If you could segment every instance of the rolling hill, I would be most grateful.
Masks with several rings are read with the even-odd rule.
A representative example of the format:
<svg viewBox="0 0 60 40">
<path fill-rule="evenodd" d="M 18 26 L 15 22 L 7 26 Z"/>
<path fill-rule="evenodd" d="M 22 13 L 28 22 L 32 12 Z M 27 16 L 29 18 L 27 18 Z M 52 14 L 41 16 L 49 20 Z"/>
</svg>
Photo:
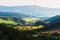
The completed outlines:
<svg viewBox="0 0 60 40">
<path fill-rule="evenodd" d="M 44 28 L 40 29 L 37 30 L 46 31 L 51 31 L 49 32 L 53 31 L 57 31 L 55 30 L 60 31 L 60 15 L 56 15 L 58 16 L 51 17 L 50 19 L 45 20 L 46 26 Z"/>
<path fill-rule="evenodd" d="M 60 15 L 56 15 L 56 16 L 50 18 L 46 20 L 43 21 L 51 25 L 52 24 L 59 23 L 60 21 Z"/>
<path fill-rule="evenodd" d="M 12 20 L 20 24 L 21 23 L 25 25 L 27 23 L 29 23 L 33 21 L 34 22 L 40 20 L 40 18 L 35 17 L 31 15 L 28 15 L 23 13 L 11 12 L 0 12 L 0 19 L 8 20 Z M 30 22 L 27 22 L 28 21 Z"/>
<path fill-rule="evenodd" d="M 25 17 L 29 18 L 30 16 L 22 13 L 10 12 L 0 12 L 0 16 L 1 16 L 5 17 L 3 16 L 8 17 L 15 17 L 20 19 L 21 17 L 21 19 Z"/>
</svg>

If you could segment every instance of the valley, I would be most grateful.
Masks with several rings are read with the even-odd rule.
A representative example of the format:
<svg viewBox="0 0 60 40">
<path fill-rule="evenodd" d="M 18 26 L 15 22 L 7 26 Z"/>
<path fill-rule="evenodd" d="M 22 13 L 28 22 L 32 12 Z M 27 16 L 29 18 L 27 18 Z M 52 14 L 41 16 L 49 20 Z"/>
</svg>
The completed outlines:
<svg viewBox="0 0 60 40">
<path fill-rule="evenodd" d="M 10 40 L 8 39 L 13 40 L 25 40 L 23 39 L 32 40 L 60 40 L 60 15 L 57 15 L 53 17 L 45 19 L 43 19 L 43 17 L 40 18 L 28 15 L 20 13 L 16 14 L 18 13 L 12 12 L 0 12 L 0 33 L 1 35 L 0 36 L 1 40 L 3 39 L 4 40 Z M 15 14 L 15 15 L 14 16 L 14 14 Z M 20 17 L 20 15 L 21 15 L 21 16 Z M 5 36 L 4 37 L 4 35 L 5 35 Z M 2 38 L 2 36 L 3 36 L 3 37 Z"/>
<path fill-rule="evenodd" d="M 17 40 L 20 40 L 20 39 L 23 40 L 28 38 L 30 40 L 31 39 L 31 40 L 39 40 L 40 39 L 40 40 L 44 40 L 45 39 L 46 40 L 47 39 L 47 40 L 50 40 L 51 39 L 51 40 L 60 40 L 59 38 L 60 38 L 59 34 L 60 35 L 60 31 L 59 31 L 60 29 L 58 29 L 60 24 L 59 24 L 60 22 L 57 22 L 57 20 L 60 18 L 60 16 L 56 16 L 49 19 L 47 19 L 47 21 L 46 20 L 43 22 L 43 21 L 41 21 L 41 19 L 40 20 L 38 18 L 31 18 L 31 21 L 30 18 L 23 18 L 23 19 L 18 19 L 14 17 L 0 17 L 0 29 L 2 33 L 6 33 L 7 35 L 13 35 L 11 36 L 11 39 L 13 39 L 13 40 L 15 39 L 16 40 L 17 39 Z M 17 35 L 18 34 L 19 35 L 19 38 L 18 37 L 15 39 L 15 37 L 14 37 L 14 32 L 16 33 L 15 35 Z M 51 24 L 51 22 L 53 22 L 53 20 L 52 19 L 54 19 L 55 20 L 55 24 L 53 23 Z M 7 32 L 11 31 L 10 33 Z M 55 19 L 55 17 L 58 17 Z M 51 22 L 48 22 L 50 20 Z M 53 25 L 55 26 L 53 27 Z M 5 34 L 3 34 L 4 36 Z M 17 31 L 17 34 L 16 31 Z M 6 36 L 4 37 L 5 38 Z M 55 27 L 57 27 L 55 28 Z M 3 31 L 4 30 L 4 32 Z M 13 31 L 13 30 L 15 30 Z M 18 33 L 18 32 L 20 32 Z M 0 33 L 2 35 L 2 34 Z M 56 36 L 56 35 L 58 35 Z M 8 37 L 6 39 L 8 38 Z M 14 39 L 13 38 L 14 37 Z M 50 19 L 51 19 L 51 20 Z M 45 23 L 44 22 L 45 22 Z M 57 26 L 58 26 L 58 27 Z M 2 28 L 2 29 L 1 28 Z M 56 29 L 57 28 L 57 29 Z M 24 34 L 25 34 L 25 35 Z M 10 36 L 9 36 L 10 37 Z"/>
</svg>

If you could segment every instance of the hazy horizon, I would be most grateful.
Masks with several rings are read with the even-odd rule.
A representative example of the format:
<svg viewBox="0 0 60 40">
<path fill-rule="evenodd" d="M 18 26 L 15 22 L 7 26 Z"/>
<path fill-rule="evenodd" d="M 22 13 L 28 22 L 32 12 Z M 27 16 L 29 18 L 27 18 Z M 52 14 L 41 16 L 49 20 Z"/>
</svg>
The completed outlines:
<svg viewBox="0 0 60 40">
<path fill-rule="evenodd" d="M 0 0 L 0 5 L 9 6 L 21 6 L 28 5 L 26 6 L 31 5 L 35 5 L 39 6 L 44 7 L 56 8 L 60 8 L 60 0 Z"/>
<path fill-rule="evenodd" d="M 4 8 L 3 7 L 1 9 L 3 9 L 2 11 L 9 11 L 10 12 L 11 10 L 17 12 L 27 13 L 27 14 L 30 13 L 30 14 L 36 14 L 40 16 L 55 16 L 55 15 L 60 15 L 60 0 L 0 0 L 0 6 L 33 6 L 34 5 L 34 7 L 31 7 L 31 8 L 30 7 L 27 7 L 26 9 L 23 7 L 23 8 L 20 8 L 20 10 L 14 8 L 14 10 L 13 10 L 13 8 L 10 10 L 8 7 L 9 10 L 7 10 L 7 7 L 6 10 L 4 9 L 5 7 Z M 36 5 L 37 7 L 35 7 Z M 56 9 L 53 9 L 56 8 Z M 50 9 L 50 8 L 52 8 Z M 28 11 L 28 10 L 30 10 Z M 35 7 L 35 8 L 34 7 Z M 40 8 L 41 8 L 41 9 Z M 41 14 L 40 13 L 41 13 Z M 53 14 L 52 14 L 53 13 Z"/>
</svg>

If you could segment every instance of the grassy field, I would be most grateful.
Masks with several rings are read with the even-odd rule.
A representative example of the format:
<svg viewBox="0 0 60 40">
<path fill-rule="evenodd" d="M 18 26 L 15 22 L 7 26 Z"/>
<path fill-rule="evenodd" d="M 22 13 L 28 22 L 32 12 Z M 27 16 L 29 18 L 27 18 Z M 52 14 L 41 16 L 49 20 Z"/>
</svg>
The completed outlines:
<svg viewBox="0 0 60 40">
<path fill-rule="evenodd" d="M 17 23 L 15 22 L 10 20 L 6 20 L 0 19 L 0 23 L 10 24 L 17 25 Z"/>
<path fill-rule="evenodd" d="M 45 27 L 41 25 L 39 26 L 31 26 L 33 27 L 29 26 L 22 26 L 14 27 L 15 29 L 18 28 L 20 30 L 31 30 L 41 28 Z"/>
<path fill-rule="evenodd" d="M 23 20 L 27 21 L 25 22 L 30 22 L 35 21 L 40 19 L 38 18 L 23 18 Z"/>
<path fill-rule="evenodd" d="M 31 30 L 41 28 L 45 27 L 42 25 L 38 26 L 31 26 L 33 27 L 29 26 L 19 26 L 13 28 L 18 28 L 20 30 Z M 17 25 L 17 23 L 11 20 L 8 20 L 0 19 L 0 25 L 1 23 L 8 24 Z M 38 19 L 36 18 L 31 18 L 33 19 L 28 18 L 24 18 L 24 19 L 26 22 L 30 22 L 34 20 L 35 21 Z"/>
</svg>

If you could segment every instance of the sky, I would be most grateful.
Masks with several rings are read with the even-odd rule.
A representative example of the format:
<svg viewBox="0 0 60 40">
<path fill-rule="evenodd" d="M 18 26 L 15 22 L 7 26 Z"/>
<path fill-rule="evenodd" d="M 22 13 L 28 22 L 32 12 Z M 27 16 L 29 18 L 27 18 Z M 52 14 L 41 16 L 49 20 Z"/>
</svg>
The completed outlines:
<svg viewBox="0 0 60 40">
<path fill-rule="evenodd" d="M 56 8 L 60 8 L 60 0 L 0 0 L 0 5 L 11 6 L 16 6 L 29 5 L 35 5 L 43 7 L 47 7 Z"/>
</svg>

